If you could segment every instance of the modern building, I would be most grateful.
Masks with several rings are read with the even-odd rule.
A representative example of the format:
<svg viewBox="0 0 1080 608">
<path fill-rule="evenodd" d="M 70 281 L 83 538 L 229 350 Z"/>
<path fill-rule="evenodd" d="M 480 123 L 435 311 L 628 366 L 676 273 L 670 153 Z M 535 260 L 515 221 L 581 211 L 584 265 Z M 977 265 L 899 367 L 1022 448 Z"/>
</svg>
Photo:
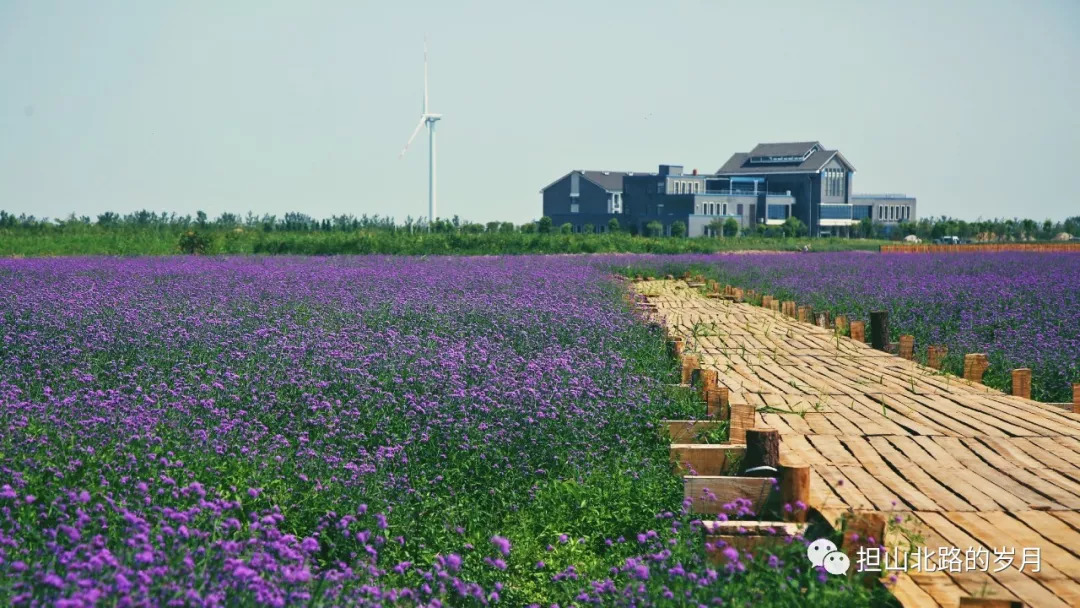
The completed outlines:
<svg viewBox="0 0 1080 608">
<path fill-rule="evenodd" d="M 747 153 L 736 153 L 714 174 L 699 174 L 696 169 L 687 174 L 680 165 L 660 165 L 657 172 L 571 171 L 542 190 L 544 215 L 551 217 L 555 226 L 569 223 L 577 233 L 590 226 L 593 230 L 604 231 L 612 218 L 616 218 L 624 229 L 645 234 L 647 224 L 658 222 L 668 236 L 675 221 L 684 223 L 688 236 L 712 235 L 727 219 L 734 219 L 742 231 L 760 225 L 781 225 L 790 217 L 799 218 L 813 236 L 850 236 L 852 227 L 868 216 L 887 227 L 915 219 L 915 198 L 898 195 L 852 195 L 850 189 L 855 168 L 839 151 L 827 149 L 818 142 L 795 142 L 791 143 L 760 144 Z"/>
<path fill-rule="evenodd" d="M 869 217 L 875 224 L 880 224 L 886 235 L 890 235 L 902 222 L 916 222 L 916 199 L 910 196 L 892 193 L 893 194 L 853 194 L 851 198 L 853 207 L 853 218 L 860 222 L 864 218 Z"/>
</svg>

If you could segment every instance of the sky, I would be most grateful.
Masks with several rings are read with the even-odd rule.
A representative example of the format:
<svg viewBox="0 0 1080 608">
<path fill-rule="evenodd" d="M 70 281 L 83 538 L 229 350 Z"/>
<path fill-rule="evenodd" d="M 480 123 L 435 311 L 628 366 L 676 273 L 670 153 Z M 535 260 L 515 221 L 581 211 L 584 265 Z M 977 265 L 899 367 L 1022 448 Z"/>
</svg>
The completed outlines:
<svg viewBox="0 0 1080 608">
<path fill-rule="evenodd" d="M 0 209 L 43 217 L 137 211 L 277 214 L 295 210 L 320 218 L 341 214 L 421 217 L 427 214 L 427 139 L 421 133 L 402 160 L 398 155 L 421 115 L 424 35 L 429 37 L 431 110 L 445 115 L 437 127 L 438 215 L 477 221 L 528 221 L 541 215 L 541 189 L 573 169 L 652 171 L 665 162 L 712 173 L 731 155 L 761 142 L 816 141 L 841 152 L 855 167 L 855 193 L 903 192 L 917 197 L 919 216 L 1062 218 L 1080 214 L 1080 188 L 1070 180 L 1080 166 L 1080 7 L 1076 0 L 839 2 L 611 1 L 374 2 L 110 1 L 0 0 Z"/>
</svg>

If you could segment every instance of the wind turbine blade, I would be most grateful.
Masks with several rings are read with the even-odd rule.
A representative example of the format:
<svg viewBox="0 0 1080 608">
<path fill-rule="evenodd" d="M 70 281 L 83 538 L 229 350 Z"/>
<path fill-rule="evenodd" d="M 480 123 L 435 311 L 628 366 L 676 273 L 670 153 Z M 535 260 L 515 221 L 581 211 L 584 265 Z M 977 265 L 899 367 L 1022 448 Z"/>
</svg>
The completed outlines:
<svg viewBox="0 0 1080 608">
<path fill-rule="evenodd" d="M 423 113 L 428 114 L 428 60 L 427 37 L 425 34 L 424 41 L 424 106 Z"/>
<path fill-rule="evenodd" d="M 424 124 L 426 119 L 422 116 L 420 120 L 405 146 L 399 155 L 399 159 L 404 156 L 409 146 L 415 138 L 420 131 Z"/>
</svg>

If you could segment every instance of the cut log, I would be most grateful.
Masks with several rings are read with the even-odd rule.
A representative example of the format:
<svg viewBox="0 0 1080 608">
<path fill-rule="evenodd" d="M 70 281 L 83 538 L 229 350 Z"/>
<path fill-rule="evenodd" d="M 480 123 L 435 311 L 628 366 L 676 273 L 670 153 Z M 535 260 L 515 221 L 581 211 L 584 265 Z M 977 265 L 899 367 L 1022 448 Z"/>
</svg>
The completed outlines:
<svg viewBox="0 0 1080 608">
<path fill-rule="evenodd" d="M 778 430 L 770 428 L 750 428 L 745 431 L 746 451 L 738 474 L 762 477 L 776 477 L 780 467 L 779 456 L 780 435 Z"/>
</svg>

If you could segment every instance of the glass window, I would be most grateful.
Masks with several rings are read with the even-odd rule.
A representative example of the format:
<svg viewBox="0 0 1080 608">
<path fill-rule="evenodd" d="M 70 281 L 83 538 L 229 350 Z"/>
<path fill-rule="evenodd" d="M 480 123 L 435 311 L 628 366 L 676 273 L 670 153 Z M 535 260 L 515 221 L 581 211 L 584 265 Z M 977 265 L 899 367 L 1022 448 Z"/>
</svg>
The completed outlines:
<svg viewBox="0 0 1080 608">
<path fill-rule="evenodd" d="M 737 211 L 737 215 L 742 216 L 743 214 L 743 204 L 737 204 L 736 211 Z"/>
<path fill-rule="evenodd" d="M 579 211 L 579 204 L 577 203 L 571 203 L 570 206 L 570 213 L 578 213 Z"/>
</svg>

